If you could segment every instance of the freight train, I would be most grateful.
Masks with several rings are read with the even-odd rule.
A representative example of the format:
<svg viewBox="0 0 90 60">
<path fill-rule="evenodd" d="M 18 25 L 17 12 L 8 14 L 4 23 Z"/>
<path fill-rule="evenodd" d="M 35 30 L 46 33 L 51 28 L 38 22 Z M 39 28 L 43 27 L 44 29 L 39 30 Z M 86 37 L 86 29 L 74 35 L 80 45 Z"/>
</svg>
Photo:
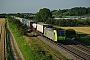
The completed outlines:
<svg viewBox="0 0 90 60">
<path fill-rule="evenodd" d="M 25 25 L 31 29 L 31 28 L 35 30 L 34 31 L 41 33 L 42 35 L 56 42 L 58 42 L 60 40 L 65 40 L 66 39 L 65 30 L 58 28 L 52 28 L 54 27 L 48 24 L 36 23 L 32 20 L 24 19 L 25 18 L 14 17 L 14 18 L 19 20 L 21 23 Z"/>
</svg>

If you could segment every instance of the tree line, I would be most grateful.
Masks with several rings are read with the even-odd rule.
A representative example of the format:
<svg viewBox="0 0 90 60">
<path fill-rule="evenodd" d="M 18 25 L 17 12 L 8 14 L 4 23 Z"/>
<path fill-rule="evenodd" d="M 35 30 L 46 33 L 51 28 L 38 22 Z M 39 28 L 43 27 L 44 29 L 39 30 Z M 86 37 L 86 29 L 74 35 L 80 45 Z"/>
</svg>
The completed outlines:
<svg viewBox="0 0 90 60">
<path fill-rule="evenodd" d="M 56 17 L 69 16 L 80 16 L 88 14 L 90 14 L 90 7 L 87 8 L 83 7 L 75 7 L 70 9 L 66 9 L 60 10 L 62 9 L 57 10 L 53 10 L 51 11 L 54 16 Z"/>
<path fill-rule="evenodd" d="M 57 20 L 53 19 L 49 19 L 45 22 L 48 24 L 50 24 L 60 26 L 90 26 L 90 20 L 86 19 L 88 20 L 77 20 L 73 19 L 75 20 L 69 19 L 66 20 L 66 19 L 61 20 L 63 19 Z"/>
<path fill-rule="evenodd" d="M 6 14 L 0 14 L 0 18 L 6 18 L 6 15 L 5 17 Z"/>
<path fill-rule="evenodd" d="M 18 13 L 13 15 L 15 16 L 23 18 L 36 20 L 34 21 L 37 22 L 43 22 L 49 24 L 61 26 L 90 26 L 90 20 L 88 19 L 84 20 L 80 20 L 79 18 L 79 20 L 75 20 L 74 18 L 74 20 L 70 19 L 64 20 L 66 19 L 62 19 L 56 20 L 52 18 L 54 18 L 53 15 L 55 15 L 55 14 L 60 17 L 64 16 L 62 15 L 66 15 L 71 16 L 69 15 L 73 16 L 74 14 L 74 16 L 78 15 L 78 16 L 86 14 L 89 14 L 90 12 L 90 7 L 87 8 L 83 7 L 73 7 L 75 8 L 61 10 L 60 9 L 58 10 L 49 11 L 51 10 L 47 8 L 43 8 L 39 10 L 40 11 L 36 13 L 34 17 L 30 17 L 26 15 L 25 15 Z"/>
<path fill-rule="evenodd" d="M 44 9 L 40 9 L 39 12 L 38 11 L 35 17 L 35 21 L 38 22 L 43 22 L 49 24 L 61 26 L 90 26 L 90 20 L 88 19 L 84 20 L 80 20 L 79 18 L 79 20 L 75 20 L 74 18 L 74 20 L 70 19 L 65 20 L 67 19 L 61 19 L 57 20 L 53 19 L 52 12 L 47 8 L 42 8 Z M 83 8 L 80 7 L 81 10 L 79 11 L 81 11 L 86 8 L 81 9 Z M 73 8 L 76 9 L 78 8 Z M 75 11 L 76 12 L 79 10 Z M 73 9 L 72 8 L 72 10 L 73 10 Z M 88 11 L 89 11 L 89 10 L 88 9 Z M 72 12 L 72 14 L 73 14 L 73 13 Z M 84 14 L 84 13 L 83 12 L 83 14 Z M 81 15 L 82 15 L 82 14 L 81 13 Z"/>
<path fill-rule="evenodd" d="M 29 16 L 34 14 L 29 14 L 25 15 L 25 14 L 18 13 L 14 15 L 17 17 L 28 19 L 34 19 L 34 16 Z"/>
</svg>

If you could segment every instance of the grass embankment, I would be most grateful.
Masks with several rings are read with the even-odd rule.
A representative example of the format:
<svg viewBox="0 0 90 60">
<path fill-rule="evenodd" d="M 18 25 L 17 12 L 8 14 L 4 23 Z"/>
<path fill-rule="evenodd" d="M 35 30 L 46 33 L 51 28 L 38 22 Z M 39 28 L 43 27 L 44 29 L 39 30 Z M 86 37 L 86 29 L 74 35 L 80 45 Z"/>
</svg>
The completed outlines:
<svg viewBox="0 0 90 60">
<path fill-rule="evenodd" d="M 26 34 L 29 36 L 25 36 L 24 35 L 25 39 L 29 45 L 32 49 L 34 54 L 36 54 L 34 55 L 40 58 L 38 59 L 44 60 L 61 60 L 59 59 L 64 60 L 68 60 L 58 52 L 53 49 L 39 39 L 31 34 L 31 33 Z M 42 59 L 41 58 L 42 56 Z"/>
<path fill-rule="evenodd" d="M 77 32 L 77 38 L 74 40 L 77 41 L 85 45 L 90 47 L 90 34 L 83 33 L 79 32 Z"/>
<path fill-rule="evenodd" d="M 33 37 L 32 34 L 29 35 L 27 36 L 21 34 L 23 31 L 22 32 L 20 30 L 22 30 L 21 27 L 17 24 L 17 22 L 14 21 L 18 21 L 14 19 L 8 18 L 8 21 L 9 21 L 9 26 L 11 30 L 14 35 L 14 36 L 16 40 L 18 45 L 24 57 L 25 57 L 26 60 L 60 60 L 56 56 L 58 56 L 61 60 L 66 60 L 67 59 L 57 52 L 55 52 L 56 51 L 49 47 L 49 46 L 47 46 L 43 43 L 37 37 Z M 57 55 L 55 56 L 55 55 Z M 20 23 L 19 23 L 20 24 Z M 19 26 L 19 27 L 18 26 Z"/>
<path fill-rule="evenodd" d="M 23 36 L 24 35 L 19 34 L 21 33 L 20 30 L 21 26 L 20 28 L 20 25 L 18 25 L 21 23 L 17 22 L 19 21 L 13 18 L 10 18 L 9 16 L 8 21 L 9 27 L 14 35 L 14 36 L 19 47 L 23 55 L 26 60 L 37 60 L 39 59 L 35 58 L 30 47 L 26 42 Z M 18 23 L 19 23 L 19 24 L 18 24 Z"/>
<path fill-rule="evenodd" d="M 10 42 L 9 33 L 7 29 L 6 30 L 6 44 L 7 48 L 6 46 L 7 51 L 7 55 L 6 55 L 8 60 L 13 60 L 13 59 L 10 47 Z"/>
</svg>

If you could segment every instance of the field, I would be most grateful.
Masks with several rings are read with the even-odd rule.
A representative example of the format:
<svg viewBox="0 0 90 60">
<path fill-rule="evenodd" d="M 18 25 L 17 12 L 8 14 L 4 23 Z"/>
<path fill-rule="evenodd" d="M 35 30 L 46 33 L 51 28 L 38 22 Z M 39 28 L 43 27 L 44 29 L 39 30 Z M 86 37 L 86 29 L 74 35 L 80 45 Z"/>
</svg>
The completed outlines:
<svg viewBox="0 0 90 60">
<path fill-rule="evenodd" d="M 0 18 L 0 22 L 5 22 L 5 18 Z"/>
<path fill-rule="evenodd" d="M 4 47 L 5 35 L 5 18 L 0 18 L 0 60 L 4 60 Z"/>
<path fill-rule="evenodd" d="M 78 32 L 82 32 L 88 34 L 90 34 L 90 27 L 61 27 L 59 28 L 68 29 L 73 29 Z"/>
</svg>

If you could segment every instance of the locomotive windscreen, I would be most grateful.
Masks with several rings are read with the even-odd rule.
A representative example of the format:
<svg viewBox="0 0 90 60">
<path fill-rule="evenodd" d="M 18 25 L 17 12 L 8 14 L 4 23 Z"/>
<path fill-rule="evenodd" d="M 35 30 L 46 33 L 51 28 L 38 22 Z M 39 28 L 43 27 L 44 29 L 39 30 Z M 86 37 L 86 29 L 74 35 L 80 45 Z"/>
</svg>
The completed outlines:
<svg viewBox="0 0 90 60">
<path fill-rule="evenodd" d="M 65 34 L 64 30 L 57 30 L 57 36 L 65 36 Z"/>
</svg>

